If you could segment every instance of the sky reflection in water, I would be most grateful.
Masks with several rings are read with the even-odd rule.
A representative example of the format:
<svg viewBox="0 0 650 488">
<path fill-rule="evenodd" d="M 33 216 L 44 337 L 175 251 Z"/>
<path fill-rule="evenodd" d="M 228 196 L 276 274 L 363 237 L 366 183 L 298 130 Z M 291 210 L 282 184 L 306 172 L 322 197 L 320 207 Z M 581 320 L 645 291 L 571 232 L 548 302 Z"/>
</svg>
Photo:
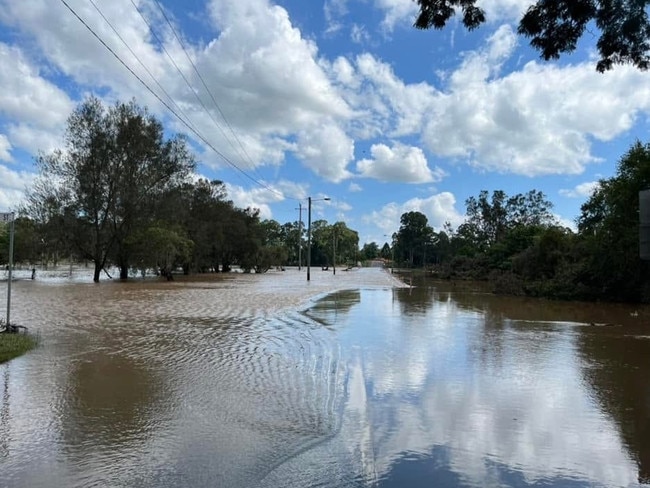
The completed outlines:
<svg viewBox="0 0 650 488">
<path fill-rule="evenodd" d="M 428 301 L 409 297 L 409 290 L 370 290 L 334 295 L 310 312 L 319 319 L 336 327 L 349 359 L 349 373 L 340 444 L 358 461 L 365 480 L 376 486 L 529 486 L 636 486 L 639 468 L 626 449 L 616 424 L 603 412 L 584 377 L 583 360 L 576 344 L 581 324 L 519 322 L 506 319 L 492 320 L 485 312 L 462 307 L 449 296 Z M 337 311 L 337 301 L 345 303 L 347 310 Z"/>
</svg>

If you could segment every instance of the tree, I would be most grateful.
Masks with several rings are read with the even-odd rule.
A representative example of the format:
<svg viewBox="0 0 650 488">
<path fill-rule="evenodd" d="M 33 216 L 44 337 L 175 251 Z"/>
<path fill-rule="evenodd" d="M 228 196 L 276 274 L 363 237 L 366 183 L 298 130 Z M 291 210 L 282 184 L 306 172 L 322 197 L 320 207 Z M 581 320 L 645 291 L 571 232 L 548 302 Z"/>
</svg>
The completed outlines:
<svg viewBox="0 0 650 488">
<path fill-rule="evenodd" d="M 650 144 L 643 144 L 637 141 L 619 161 L 616 175 L 612 178 L 601 180 L 590 198 L 581 208 L 581 214 L 578 221 L 578 230 L 587 251 L 587 259 L 581 279 L 583 284 L 589 288 L 593 296 L 604 296 L 612 299 L 637 301 L 650 299 L 649 264 L 639 259 L 639 196 L 639 191 L 650 188 Z"/>
<path fill-rule="evenodd" d="M 371 260 L 376 259 L 379 255 L 379 248 L 376 242 L 369 243 L 365 243 L 360 251 L 362 260 Z"/>
<path fill-rule="evenodd" d="M 219 272 L 219 265 L 227 254 L 226 233 L 226 228 L 235 210 L 233 202 L 227 199 L 227 193 L 224 183 L 218 180 L 209 181 L 205 179 L 201 179 L 193 184 L 185 185 L 179 195 L 180 199 L 179 204 L 172 207 L 169 212 L 171 219 L 180 218 L 177 222 L 185 227 L 188 236 L 195 244 L 190 268 L 200 272 L 212 271 Z"/>
<path fill-rule="evenodd" d="M 285 241 L 285 227 L 281 225 L 276 221 L 272 219 L 267 219 L 259 222 L 259 228 L 261 232 L 261 245 L 256 253 L 254 269 L 256 273 L 263 273 L 269 270 L 273 266 L 281 266 L 287 261 L 289 253 Z"/>
<path fill-rule="evenodd" d="M 28 263 L 33 264 L 40 260 L 40 256 L 43 249 L 36 224 L 33 220 L 28 218 L 19 216 L 14 219 L 14 234 L 13 263 Z M 9 262 L 9 254 L 10 226 L 3 222 L 0 226 L 0 263 L 5 264 Z"/>
<path fill-rule="evenodd" d="M 261 220 L 260 225 L 262 233 L 262 244 L 272 246 L 280 246 L 284 245 L 283 234 L 283 230 L 281 225 L 276 220 L 270 219 L 266 219 L 262 221 Z"/>
<path fill-rule="evenodd" d="M 555 224 L 555 219 L 551 213 L 552 205 L 541 191 L 532 190 L 525 194 L 518 194 L 509 198 L 504 191 L 498 190 L 494 191 L 490 200 L 488 200 L 488 191 L 482 190 L 477 198 L 472 196 L 466 200 L 466 220 L 458 229 L 458 235 L 474 248 L 475 252 L 485 252 L 492 246 L 504 239 L 513 228 L 520 226 L 530 226 L 543 227 Z"/>
<path fill-rule="evenodd" d="M 184 237 L 181 229 L 169 227 L 162 223 L 157 223 L 145 229 L 139 229 L 128 237 L 126 243 L 130 248 L 130 253 L 132 261 L 132 265 L 144 274 L 147 269 L 154 269 L 162 275 L 171 280 L 172 270 L 179 265 L 183 265 L 190 260 L 193 242 Z"/>
<path fill-rule="evenodd" d="M 427 245 L 431 243 L 433 233 L 433 229 L 428 225 L 428 221 L 426 216 L 420 212 L 414 211 L 402 214 L 400 220 L 401 225 L 396 235 L 395 244 L 396 258 L 399 260 L 405 260 L 412 266 L 419 263 L 424 265 L 425 250 Z"/>
<path fill-rule="evenodd" d="M 386 259 L 384 260 L 392 259 L 392 251 L 390 246 L 386 241 L 382 247 L 380 253 L 381 258 Z"/>
<path fill-rule="evenodd" d="M 290 223 L 286 223 L 281 226 L 281 238 L 287 252 L 287 259 L 290 264 L 299 264 L 299 258 L 303 259 L 301 264 L 305 262 L 305 252 L 303 246 L 304 242 L 305 226 L 297 221 Z"/>
<path fill-rule="evenodd" d="M 320 266 L 330 265 L 331 250 L 332 243 L 330 230 L 330 226 L 327 221 L 323 219 L 320 219 L 312 222 L 311 229 L 311 265 Z"/>
<path fill-rule="evenodd" d="M 65 149 L 37 157 L 39 177 L 28 193 L 26 212 L 38 222 L 45 216 L 55 220 L 60 224 L 67 238 L 82 257 L 94 263 L 93 281 L 99 281 L 100 273 L 111 261 L 119 265 L 121 277 L 127 278 L 130 258 L 128 239 L 135 229 L 147 226 L 153 218 L 153 208 L 170 188 L 183 182 L 195 165 L 182 136 L 164 139 L 162 124 L 133 102 L 127 104 L 119 103 L 107 110 L 98 99 L 91 97 L 78 106 L 68 119 L 65 137 Z"/>
<path fill-rule="evenodd" d="M 230 271 L 230 264 L 238 264 L 244 272 L 249 272 L 253 269 L 259 266 L 259 260 L 260 256 L 259 252 L 262 247 L 264 234 L 259 218 L 259 210 L 250 208 L 242 209 L 234 208 L 224 226 L 224 249 L 222 255 L 222 265 L 224 271 Z"/>
<path fill-rule="evenodd" d="M 334 247 L 332 247 L 336 254 L 336 262 L 341 263 L 356 264 L 358 253 L 358 248 L 359 240 L 357 231 L 348 228 L 344 222 L 339 221 L 331 226 L 331 233 Z M 334 255 L 332 258 L 332 262 L 334 262 Z"/>
<path fill-rule="evenodd" d="M 155 216 L 155 210 L 163 194 L 170 188 L 176 187 L 183 183 L 194 166 L 194 160 L 188 151 L 183 137 L 179 136 L 165 140 L 161 123 L 133 101 L 127 104 L 119 103 L 107 111 L 109 128 L 112 132 L 110 142 L 112 174 L 106 175 L 115 179 L 115 207 L 111 217 L 111 233 L 114 237 L 116 250 L 115 260 L 120 269 L 120 278 L 127 279 L 130 265 L 129 247 L 124 242 L 135 229 L 146 227 Z"/>
<path fill-rule="evenodd" d="M 536 49 L 544 60 L 558 59 L 562 54 L 571 53 L 576 49 L 578 42 L 593 21 L 599 32 L 597 47 L 600 58 L 595 68 L 600 72 L 610 70 L 614 64 L 631 64 L 642 70 L 646 70 L 650 63 L 650 21 L 648 17 L 647 6 L 650 0 L 537 0 L 534 5 L 529 7 L 519 22 L 518 33 L 530 39 L 531 46 Z M 456 14 L 456 9 L 461 9 L 463 25 L 471 31 L 486 21 L 484 10 L 477 6 L 478 0 L 417 0 L 420 10 L 414 26 L 420 29 L 442 29 L 450 18 Z"/>
</svg>

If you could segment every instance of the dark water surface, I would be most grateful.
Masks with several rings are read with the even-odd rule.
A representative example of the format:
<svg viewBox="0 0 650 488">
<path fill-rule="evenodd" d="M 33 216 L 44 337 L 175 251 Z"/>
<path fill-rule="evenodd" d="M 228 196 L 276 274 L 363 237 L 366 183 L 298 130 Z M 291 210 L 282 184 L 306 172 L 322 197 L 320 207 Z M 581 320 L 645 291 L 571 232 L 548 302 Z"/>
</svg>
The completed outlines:
<svg viewBox="0 0 650 488">
<path fill-rule="evenodd" d="M 317 271 L 307 285 L 303 270 L 164 283 L 155 281 L 89 284 L 59 278 L 18 281 L 12 288 L 12 319 L 41 333 L 42 345 L 27 355 L 0 366 L 0 487 L 274 487 L 637 486 L 650 480 L 650 310 L 631 306 L 560 303 L 496 296 L 446 282 L 395 289 L 390 275 L 375 268 L 332 274 Z"/>
</svg>

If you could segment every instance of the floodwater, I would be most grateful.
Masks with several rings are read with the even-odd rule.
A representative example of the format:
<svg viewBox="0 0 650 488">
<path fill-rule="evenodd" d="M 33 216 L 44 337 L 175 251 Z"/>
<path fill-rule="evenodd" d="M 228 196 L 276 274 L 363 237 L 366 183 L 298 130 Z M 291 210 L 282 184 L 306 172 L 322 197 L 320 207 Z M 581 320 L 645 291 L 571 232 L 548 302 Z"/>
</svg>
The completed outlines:
<svg viewBox="0 0 650 488">
<path fill-rule="evenodd" d="M 291 270 L 257 275 L 210 276 L 166 282 L 139 280 L 94 284 L 83 280 L 39 273 L 36 280 L 19 280 L 12 285 L 12 321 L 39 333 L 42 343 L 35 351 L 0 366 L 0 487 L 381 487 L 532 486 L 583 487 L 638 486 L 650 481 L 650 309 L 631 306 L 565 303 L 496 296 L 456 283 L 418 283 L 402 289 L 390 274 L 378 269 L 326 272 L 312 270 L 312 282 L 306 283 L 304 271 Z"/>
</svg>

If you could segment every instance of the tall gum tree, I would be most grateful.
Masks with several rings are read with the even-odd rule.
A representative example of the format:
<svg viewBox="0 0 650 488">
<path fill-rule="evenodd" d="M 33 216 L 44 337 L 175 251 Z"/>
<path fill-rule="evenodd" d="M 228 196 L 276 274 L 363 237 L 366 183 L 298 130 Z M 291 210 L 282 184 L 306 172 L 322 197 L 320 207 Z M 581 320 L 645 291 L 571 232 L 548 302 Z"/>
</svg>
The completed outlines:
<svg viewBox="0 0 650 488">
<path fill-rule="evenodd" d="M 64 141 L 65 148 L 37 158 L 39 175 L 33 187 L 28 190 L 26 212 L 33 217 L 58 217 L 62 224 L 61 232 L 67 236 L 71 245 L 82 258 L 92 261 L 94 265 L 93 281 L 98 282 L 102 271 L 111 261 L 119 265 L 121 278 L 128 277 L 129 259 L 127 241 L 134 229 L 147 225 L 157 200 L 169 187 L 183 182 L 195 167 L 195 162 L 186 145 L 184 138 L 177 136 L 165 140 L 162 124 L 133 101 L 126 104 L 118 103 L 107 109 L 96 97 L 90 97 L 80 104 L 68 118 Z"/>
</svg>

